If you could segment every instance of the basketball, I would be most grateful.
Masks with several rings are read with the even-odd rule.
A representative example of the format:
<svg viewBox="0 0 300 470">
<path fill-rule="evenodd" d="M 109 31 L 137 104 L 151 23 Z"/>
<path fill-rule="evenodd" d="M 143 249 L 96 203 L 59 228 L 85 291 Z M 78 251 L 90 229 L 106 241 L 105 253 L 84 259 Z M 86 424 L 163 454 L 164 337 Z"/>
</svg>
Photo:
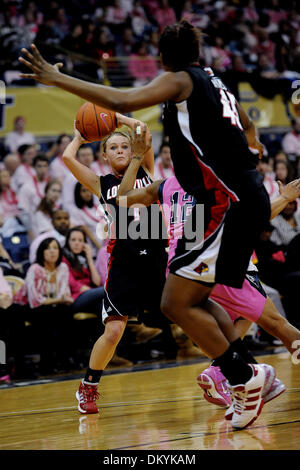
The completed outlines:
<svg viewBox="0 0 300 470">
<path fill-rule="evenodd" d="M 77 112 L 76 117 L 76 127 L 84 139 L 90 142 L 100 141 L 105 137 L 110 134 L 116 129 L 117 125 L 117 121 L 115 112 L 102 107 L 97 106 L 90 102 L 86 102 L 81 106 Z"/>
</svg>

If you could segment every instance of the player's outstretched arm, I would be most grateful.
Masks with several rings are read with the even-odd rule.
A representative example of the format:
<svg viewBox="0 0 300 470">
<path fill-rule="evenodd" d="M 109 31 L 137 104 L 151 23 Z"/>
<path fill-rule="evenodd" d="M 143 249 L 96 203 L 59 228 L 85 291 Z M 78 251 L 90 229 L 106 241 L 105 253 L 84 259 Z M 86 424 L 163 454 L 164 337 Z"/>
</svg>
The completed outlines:
<svg viewBox="0 0 300 470">
<path fill-rule="evenodd" d="M 296 179 L 289 183 L 285 187 L 279 180 L 278 182 L 280 195 L 274 199 L 271 203 L 271 221 L 275 217 L 286 207 L 288 203 L 293 201 L 300 197 L 300 179 Z"/>
<path fill-rule="evenodd" d="M 64 162 L 69 169 L 78 181 L 84 186 L 88 189 L 99 198 L 101 193 L 100 177 L 96 175 L 93 171 L 81 163 L 76 159 L 76 155 L 79 148 L 82 144 L 86 142 L 80 134 L 74 124 L 74 136 L 73 140 L 69 143 L 64 152 L 62 157 Z"/>
<path fill-rule="evenodd" d="M 64 65 L 60 63 L 52 65 L 45 61 L 34 44 L 31 44 L 32 53 L 23 47 L 22 52 L 26 58 L 19 56 L 19 61 L 30 69 L 31 73 L 23 74 L 19 74 L 23 78 L 28 78 L 33 79 L 47 85 L 53 85 L 63 89 L 97 105 L 122 113 L 133 111 L 155 105 L 171 99 L 176 101 L 180 101 L 186 98 L 185 94 L 190 92 L 192 88 L 192 81 L 186 72 L 177 72 L 179 73 L 168 72 L 164 73 L 145 86 L 125 90 L 121 90 L 80 80 L 64 74 L 58 70 Z"/>
</svg>

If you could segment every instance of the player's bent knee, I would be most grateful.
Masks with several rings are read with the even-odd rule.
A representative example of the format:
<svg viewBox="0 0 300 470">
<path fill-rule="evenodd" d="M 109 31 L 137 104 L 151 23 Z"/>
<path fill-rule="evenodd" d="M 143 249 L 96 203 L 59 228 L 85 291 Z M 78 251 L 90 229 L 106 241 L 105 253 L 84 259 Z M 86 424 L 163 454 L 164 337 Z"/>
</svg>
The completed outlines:
<svg viewBox="0 0 300 470">
<path fill-rule="evenodd" d="M 128 322 L 117 319 L 119 320 L 112 320 L 106 323 L 104 335 L 107 341 L 111 342 L 113 344 L 117 344 L 120 340 L 124 332 L 126 325 L 126 323 Z"/>
</svg>

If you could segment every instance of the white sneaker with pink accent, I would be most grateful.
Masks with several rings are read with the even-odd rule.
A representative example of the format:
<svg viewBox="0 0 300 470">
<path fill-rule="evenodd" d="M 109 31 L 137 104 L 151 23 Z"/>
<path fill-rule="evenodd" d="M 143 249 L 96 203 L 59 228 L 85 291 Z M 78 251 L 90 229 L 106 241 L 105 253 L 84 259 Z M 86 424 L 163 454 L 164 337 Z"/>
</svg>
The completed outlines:
<svg viewBox="0 0 300 470">
<path fill-rule="evenodd" d="M 238 429 L 242 429 L 250 425 L 256 420 L 260 413 L 264 404 L 263 394 L 266 387 L 267 382 L 272 384 L 274 382 L 276 375 L 275 369 L 271 366 L 264 364 L 265 365 L 257 364 L 250 364 L 253 371 L 252 377 L 244 384 L 240 384 L 229 387 L 231 394 L 233 411 L 232 420 L 232 426 Z"/>
</svg>

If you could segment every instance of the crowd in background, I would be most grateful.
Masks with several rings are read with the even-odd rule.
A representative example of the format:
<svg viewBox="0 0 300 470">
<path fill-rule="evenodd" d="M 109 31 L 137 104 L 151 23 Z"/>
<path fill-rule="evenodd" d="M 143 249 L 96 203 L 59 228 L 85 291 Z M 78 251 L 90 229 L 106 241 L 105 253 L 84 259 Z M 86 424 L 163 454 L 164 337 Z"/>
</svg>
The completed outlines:
<svg viewBox="0 0 300 470">
<path fill-rule="evenodd" d="M 0 330 L 5 332 L 9 355 L 15 359 L 16 370 L 9 372 L 13 377 L 24 376 L 24 354 L 39 351 L 41 358 L 39 374 L 51 373 L 57 368 L 78 367 L 81 361 L 79 350 L 85 337 L 87 346 L 91 345 L 101 331 L 101 321 L 97 320 L 84 336 L 74 316 L 77 312 L 100 313 L 106 275 L 107 255 L 106 223 L 97 198 L 74 178 L 63 162 L 62 155 L 71 138 L 65 134 L 58 136 L 57 141 L 40 147 L 35 136 L 26 131 L 26 120 L 21 116 L 15 116 L 13 132 L 9 132 L 1 145 L 0 160 Z M 56 2 L 30 2 L 2 0 L 0 11 L 0 44 L 4 53 L 0 60 L 2 78 L 14 77 L 17 85 L 24 83 L 13 72 L 21 69 L 17 59 L 21 48 L 34 41 L 49 60 L 61 60 L 70 73 L 101 81 L 103 69 L 100 60 L 126 56 L 126 75 L 134 86 L 146 82 L 159 73 L 157 42 L 160 30 L 177 19 L 186 18 L 205 33 L 200 54 L 202 62 L 214 68 L 236 90 L 236 82 L 246 76 L 253 86 L 260 88 L 262 79 L 274 83 L 273 87 L 261 87 L 265 94 L 285 93 L 286 83 L 300 74 L 300 24 L 299 5 L 292 1 L 238 1 L 232 2 L 200 0 L 182 2 L 163 0 L 71 1 L 65 1 L 63 7 Z M 273 293 L 279 310 L 296 326 L 300 327 L 300 319 L 295 307 L 298 303 L 297 287 L 300 280 L 300 207 L 297 201 L 289 204 L 266 228 L 255 252 L 261 279 Z M 292 121 L 290 131 L 275 143 L 266 141 L 266 151 L 258 165 L 271 200 L 278 195 L 278 180 L 285 184 L 300 176 L 300 118 Z M 112 171 L 101 153 L 99 144 L 85 144 L 78 150 L 77 159 L 100 176 Z M 163 179 L 174 175 L 169 146 L 165 135 L 155 160 L 155 179 Z M 5 278 L 11 275 L 24 279 L 21 287 L 16 294 Z M 137 327 L 130 329 L 129 342 L 133 332 L 144 338 L 156 336 L 159 330 L 146 333 Z M 264 337 L 262 331 L 261 339 L 265 338 L 265 345 L 272 344 L 273 338 Z M 117 64 L 111 61 L 111 71 Z"/>
<path fill-rule="evenodd" d="M 232 1 L 214 0 L 110 0 L 64 1 L 63 5 L 56 1 L 44 2 L 40 1 L 2 0 L 0 4 L 0 45 L 2 53 L 0 63 L 0 78 L 10 82 L 19 81 L 17 71 L 21 67 L 17 60 L 22 47 L 27 47 L 34 41 L 50 61 L 63 61 L 66 71 L 79 76 L 100 81 L 104 79 L 104 62 L 106 66 L 108 77 L 113 85 L 144 83 L 159 74 L 158 47 L 158 36 L 165 26 L 183 18 L 187 19 L 204 32 L 200 55 L 202 63 L 211 66 L 228 81 L 236 93 L 238 81 L 249 81 L 259 93 L 271 97 L 278 92 L 285 93 L 291 79 L 300 78 L 300 4 L 294 0 L 236 0 Z M 272 85 L 265 87 L 265 80 L 272 80 Z M 24 85 L 28 85 L 28 80 L 22 80 Z"/>
</svg>

